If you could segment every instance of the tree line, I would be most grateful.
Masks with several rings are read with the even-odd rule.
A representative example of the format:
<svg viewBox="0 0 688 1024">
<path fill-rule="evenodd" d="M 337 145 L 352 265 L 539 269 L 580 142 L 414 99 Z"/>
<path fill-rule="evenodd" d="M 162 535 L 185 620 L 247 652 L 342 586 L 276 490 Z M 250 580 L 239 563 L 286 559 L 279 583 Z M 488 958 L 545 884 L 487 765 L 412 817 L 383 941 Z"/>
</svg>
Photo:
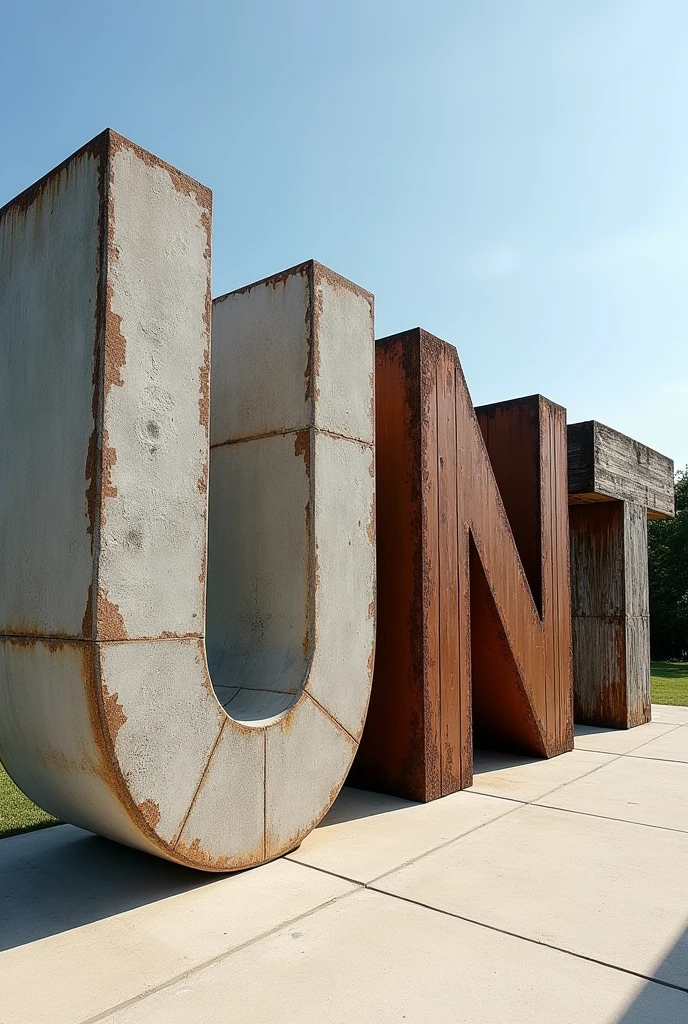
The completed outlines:
<svg viewBox="0 0 688 1024">
<path fill-rule="evenodd" d="M 654 659 L 669 659 L 688 660 L 688 466 L 684 471 L 677 473 L 675 487 L 676 516 L 672 519 L 662 520 L 651 520 L 648 525 L 651 654 Z"/>
</svg>

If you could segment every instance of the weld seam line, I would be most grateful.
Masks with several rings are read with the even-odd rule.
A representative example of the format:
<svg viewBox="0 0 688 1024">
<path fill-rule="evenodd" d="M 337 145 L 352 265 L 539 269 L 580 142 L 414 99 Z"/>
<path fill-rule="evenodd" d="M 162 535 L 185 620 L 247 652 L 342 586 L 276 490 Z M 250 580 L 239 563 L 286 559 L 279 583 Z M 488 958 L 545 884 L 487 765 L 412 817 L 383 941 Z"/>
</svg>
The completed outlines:
<svg viewBox="0 0 688 1024">
<path fill-rule="evenodd" d="M 0 633 L 0 641 L 6 640 L 13 641 L 36 641 L 48 643 L 67 643 L 99 645 L 134 643 L 145 643 L 187 640 L 205 640 L 205 633 L 184 634 L 169 636 L 132 637 L 124 637 L 120 639 L 90 638 L 54 635 L 18 633 L 14 634 Z"/>
<path fill-rule="evenodd" d="M 347 735 L 357 747 L 359 742 L 354 737 L 330 712 L 312 695 L 308 689 L 303 690 L 306 694 L 313 702 L 333 723 Z"/>
<path fill-rule="evenodd" d="M 312 430 L 317 434 L 323 435 L 335 439 L 349 441 L 371 449 L 374 449 L 374 442 L 311 425 L 300 427 L 277 429 L 238 438 L 233 438 L 209 445 L 211 450 L 240 444 L 272 437 L 281 437 Z"/>
<path fill-rule="evenodd" d="M 194 805 L 203 782 L 208 772 L 221 737 L 224 731 L 228 719 L 225 717 L 221 723 L 219 731 L 209 755 L 207 761 L 195 790 L 188 808 L 180 826 L 176 837 L 172 846 L 172 850 L 176 851 L 178 845 L 189 817 Z"/>
</svg>

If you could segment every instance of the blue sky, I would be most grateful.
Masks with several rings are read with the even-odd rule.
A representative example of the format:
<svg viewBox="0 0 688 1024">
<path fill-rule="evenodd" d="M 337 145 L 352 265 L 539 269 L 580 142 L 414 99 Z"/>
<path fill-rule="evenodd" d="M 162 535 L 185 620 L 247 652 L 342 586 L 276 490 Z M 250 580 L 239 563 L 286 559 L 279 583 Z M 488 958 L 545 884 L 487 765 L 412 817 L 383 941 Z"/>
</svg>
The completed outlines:
<svg viewBox="0 0 688 1024">
<path fill-rule="evenodd" d="M 116 4 L 3 0 L 2 129 L 0 136 L 0 206 L 108 125 L 214 189 L 214 295 L 314 257 L 376 293 L 377 336 L 420 325 L 457 345 L 475 404 L 539 392 L 567 407 L 570 422 L 596 417 L 673 457 L 679 467 L 688 462 L 688 4 L 679 0 L 349 0 L 344 3 L 121 1 Z"/>
</svg>

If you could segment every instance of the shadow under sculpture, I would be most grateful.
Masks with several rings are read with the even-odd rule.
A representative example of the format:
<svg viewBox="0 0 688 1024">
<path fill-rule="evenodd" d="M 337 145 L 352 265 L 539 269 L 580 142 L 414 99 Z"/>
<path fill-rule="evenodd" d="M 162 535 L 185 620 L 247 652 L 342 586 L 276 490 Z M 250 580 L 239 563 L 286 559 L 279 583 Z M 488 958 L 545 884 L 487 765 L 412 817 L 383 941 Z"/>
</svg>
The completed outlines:
<svg viewBox="0 0 688 1024">
<path fill-rule="evenodd" d="M 0 757 L 17 784 L 39 805 L 65 820 L 181 864 L 223 872 L 259 864 L 295 847 L 327 811 L 348 773 L 363 727 L 371 684 L 375 625 L 372 296 L 312 261 L 223 298 L 210 310 L 211 194 L 206 188 L 108 130 L 0 212 L 0 539 Z M 213 317 L 213 372 L 210 378 L 210 313 Z"/>
<path fill-rule="evenodd" d="M 367 725 L 349 779 L 352 784 L 425 802 L 472 785 L 473 734 L 481 745 L 549 757 L 573 748 L 566 457 L 566 410 L 538 396 L 473 410 L 456 349 L 419 329 L 376 341 L 376 408 L 378 559 L 378 628 L 375 672 Z"/>
<path fill-rule="evenodd" d="M 577 723 L 614 728 L 629 728 L 651 721 L 650 641 L 647 518 L 667 518 L 674 515 L 674 467 L 671 459 L 596 421 L 585 421 L 568 427 L 568 456 L 574 686 L 574 716 Z"/>
</svg>

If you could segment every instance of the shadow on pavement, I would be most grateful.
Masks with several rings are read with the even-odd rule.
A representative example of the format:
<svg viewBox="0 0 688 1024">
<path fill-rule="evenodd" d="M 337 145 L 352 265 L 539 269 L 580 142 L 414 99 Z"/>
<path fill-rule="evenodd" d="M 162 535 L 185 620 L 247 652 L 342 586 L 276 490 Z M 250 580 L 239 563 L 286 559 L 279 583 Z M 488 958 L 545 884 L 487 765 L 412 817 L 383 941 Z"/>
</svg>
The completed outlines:
<svg viewBox="0 0 688 1024">
<path fill-rule="evenodd" d="M 3 839 L 0 844 L 0 950 L 11 948 L 136 908 L 208 884 L 218 877 L 194 871 L 129 848 L 69 825 L 64 825 Z"/>
</svg>

